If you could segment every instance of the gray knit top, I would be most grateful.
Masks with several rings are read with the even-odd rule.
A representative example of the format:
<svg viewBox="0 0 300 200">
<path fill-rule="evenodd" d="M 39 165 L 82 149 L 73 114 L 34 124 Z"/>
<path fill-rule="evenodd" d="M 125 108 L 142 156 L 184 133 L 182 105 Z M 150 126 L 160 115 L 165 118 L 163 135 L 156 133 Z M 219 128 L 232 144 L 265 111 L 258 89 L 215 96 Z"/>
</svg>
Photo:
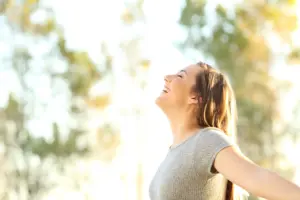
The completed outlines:
<svg viewBox="0 0 300 200">
<path fill-rule="evenodd" d="M 221 174 L 217 173 L 213 166 L 214 161 L 217 154 L 226 147 L 233 145 L 233 144 L 229 137 L 225 135 L 222 131 L 214 128 L 206 128 L 200 130 L 200 131 L 183 142 L 169 149 L 168 153 L 164 160 L 159 167 L 151 182 L 149 191 L 151 200 L 224 200 L 225 198 L 226 185 L 227 181 Z"/>
</svg>

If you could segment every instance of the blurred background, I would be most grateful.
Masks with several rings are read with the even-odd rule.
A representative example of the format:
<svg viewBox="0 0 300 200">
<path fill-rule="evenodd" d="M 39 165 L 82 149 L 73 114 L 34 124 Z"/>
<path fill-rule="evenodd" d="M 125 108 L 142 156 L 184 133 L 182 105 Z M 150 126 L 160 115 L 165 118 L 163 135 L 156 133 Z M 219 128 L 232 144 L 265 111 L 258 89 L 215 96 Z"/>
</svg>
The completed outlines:
<svg viewBox="0 0 300 200">
<path fill-rule="evenodd" d="M 163 76 L 167 73 L 175 73 L 188 64 L 200 61 L 206 62 L 221 70 L 229 76 L 236 94 L 239 116 L 237 137 L 241 149 L 247 156 L 260 165 L 276 172 L 295 183 L 300 184 L 300 79 L 300 0 L 233 0 L 229 1 L 213 0 L 101 0 L 0 0 L 0 200 L 42 200 L 63 199 L 86 200 L 148 200 L 148 186 L 158 166 L 166 154 L 171 141 L 171 133 L 167 120 L 153 102 L 163 87 Z M 251 196 L 251 200 L 258 199 Z"/>
</svg>

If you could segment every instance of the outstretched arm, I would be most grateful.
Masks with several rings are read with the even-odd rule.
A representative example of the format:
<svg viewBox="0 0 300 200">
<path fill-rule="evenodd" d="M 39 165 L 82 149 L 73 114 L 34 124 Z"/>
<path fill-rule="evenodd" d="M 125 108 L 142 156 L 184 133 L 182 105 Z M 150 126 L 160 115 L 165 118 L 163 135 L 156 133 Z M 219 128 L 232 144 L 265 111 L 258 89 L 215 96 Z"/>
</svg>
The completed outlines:
<svg viewBox="0 0 300 200">
<path fill-rule="evenodd" d="M 247 191 L 257 196 L 272 200 L 300 200 L 300 187 L 293 183 L 286 180 L 275 173 L 261 167 L 255 164 L 243 155 L 237 148 L 233 147 L 227 147 L 220 151 L 216 157 L 214 163 L 214 167 L 229 180 L 235 184 L 243 188 Z"/>
</svg>

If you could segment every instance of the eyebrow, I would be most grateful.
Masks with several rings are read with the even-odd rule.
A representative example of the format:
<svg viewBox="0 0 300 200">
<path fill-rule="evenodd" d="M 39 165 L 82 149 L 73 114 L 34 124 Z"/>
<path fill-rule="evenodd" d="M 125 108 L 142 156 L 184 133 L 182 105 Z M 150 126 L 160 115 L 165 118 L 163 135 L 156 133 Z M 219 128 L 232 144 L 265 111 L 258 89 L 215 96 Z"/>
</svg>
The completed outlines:
<svg viewBox="0 0 300 200">
<path fill-rule="evenodd" d="M 182 72 L 186 74 L 187 75 L 188 75 L 186 70 L 180 70 L 180 72 Z"/>
</svg>

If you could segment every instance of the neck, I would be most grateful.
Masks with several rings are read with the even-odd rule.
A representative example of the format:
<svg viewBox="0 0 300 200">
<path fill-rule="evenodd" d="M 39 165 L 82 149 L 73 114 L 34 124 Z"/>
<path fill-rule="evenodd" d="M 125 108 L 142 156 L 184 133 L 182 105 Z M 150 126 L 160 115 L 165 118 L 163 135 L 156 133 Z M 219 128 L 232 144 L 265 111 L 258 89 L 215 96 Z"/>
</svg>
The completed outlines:
<svg viewBox="0 0 300 200">
<path fill-rule="evenodd" d="M 169 118 L 170 124 L 173 136 L 173 142 L 172 146 L 176 145 L 181 143 L 191 136 L 195 134 L 200 128 L 198 124 L 197 125 L 197 121 L 194 116 L 190 115 L 178 115 L 178 113 L 167 117 Z"/>
</svg>

